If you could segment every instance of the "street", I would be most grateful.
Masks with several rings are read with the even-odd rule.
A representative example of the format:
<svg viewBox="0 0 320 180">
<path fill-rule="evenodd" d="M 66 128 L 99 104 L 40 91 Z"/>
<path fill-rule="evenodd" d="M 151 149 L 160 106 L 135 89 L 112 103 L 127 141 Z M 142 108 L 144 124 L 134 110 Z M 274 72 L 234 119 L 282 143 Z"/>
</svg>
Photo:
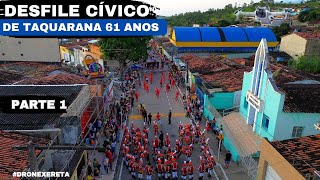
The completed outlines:
<svg viewBox="0 0 320 180">
<path fill-rule="evenodd" d="M 137 88 L 141 95 L 138 102 L 135 102 L 132 113 L 129 117 L 129 126 L 133 122 L 135 127 L 143 129 L 144 125 L 142 117 L 138 114 L 137 105 L 141 103 L 145 105 L 147 113 L 152 113 L 154 119 L 156 114 L 159 112 L 161 116 L 162 125 L 160 125 L 159 131 L 163 131 L 164 135 L 169 134 L 172 149 L 175 149 L 175 140 L 179 138 L 178 131 L 180 122 L 184 124 L 191 124 L 191 119 L 186 117 L 181 97 L 176 102 L 175 96 L 177 88 L 173 87 L 167 94 L 165 91 L 165 86 L 168 82 L 168 70 L 164 70 L 165 78 L 165 82 L 161 90 L 160 96 L 158 99 L 155 94 L 155 88 L 160 87 L 161 72 L 154 72 L 153 85 L 149 81 L 150 89 L 150 93 L 146 93 L 142 86 Z M 194 166 L 194 179 L 198 179 L 199 175 L 198 169 L 200 162 L 201 149 L 199 144 L 193 144 L 194 149 L 192 153 L 192 162 Z M 129 171 L 124 163 L 118 161 L 115 178 L 117 180 L 126 180 L 133 179 Z M 231 163 L 230 168 L 228 171 L 231 175 L 232 179 L 236 179 L 240 178 L 244 179 L 248 179 L 247 177 L 235 163 Z M 155 138 L 153 126 L 146 126 L 149 130 L 149 153 L 152 158 L 152 141 Z M 206 132 L 206 138 L 210 138 L 209 143 L 211 150 L 217 149 L 216 145 L 217 143 L 212 132 L 210 134 Z M 188 158 L 183 154 L 177 159 L 178 165 L 178 177 L 181 178 L 181 168 L 183 167 L 183 163 Z M 222 170 L 217 165 L 214 169 L 217 175 L 218 176 L 213 175 L 210 179 L 225 179 Z M 152 179 L 158 179 L 158 175 L 156 171 L 156 162 L 151 158 L 150 157 L 153 171 Z M 168 124 L 168 113 L 171 108 L 172 112 L 172 117 L 171 124 Z M 224 148 L 222 154 L 221 152 L 220 164 L 224 165 L 223 161 L 225 152 Z M 206 123 L 202 120 L 201 127 L 202 132 Z M 210 151 L 214 154 L 216 161 L 217 151 Z M 209 179 L 206 172 L 204 175 L 204 179 Z M 144 159 L 144 168 L 147 162 L 146 159 Z M 183 93 L 186 91 L 181 88 L 181 92 Z M 144 173 L 144 179 L 147 177 Z M 163 147 L 162 152 L 163 154 Z"/>
</svg>

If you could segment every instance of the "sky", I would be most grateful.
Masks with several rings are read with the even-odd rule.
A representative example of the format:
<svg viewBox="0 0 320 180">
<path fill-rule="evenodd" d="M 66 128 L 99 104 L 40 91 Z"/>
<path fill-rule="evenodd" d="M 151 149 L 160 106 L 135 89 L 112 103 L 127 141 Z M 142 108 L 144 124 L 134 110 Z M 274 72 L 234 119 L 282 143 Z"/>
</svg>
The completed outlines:
<svg viewBox="0 0 320 180">
<path fill-rule="evenodd" d="M 234 5 L 236 3 L 241 5 L 245 2 L 249 4 L 251 0 L 140 0 L 142 1 L 160 8 L 160 11 L 157 12 L 158 15 L 169 16 L 176 14 L 188 12 L 199 11 L 197 10 L 203 11 L 201 12 L 206 11 L 211 8 L 216 8 L 214 9 L 226 7 L 225 6 L 225 5 L 230 4 Z"/>
<path fill-rule="evenodd" d="M 206 11 L 211 8 L 217 9 L 218 8 L 220 9 L 225 7 L 225 5 L 230 4 L 234 6 L 237 1 L 237 6 L 242 6 L 244 2 L 248 4 L 252 1 L 250 0 L 139 0 L 155 6 L 161 9 L 157 13 L 158 15 L 167 16 L 169 16 L 181 13 L 197 11 L 200 10 L 201 12 Z M 293 2 L 299 1 L 300 2 L 302 0 L 281 0 L 284 2 L 290 1 Z M 259 0 L 252 0 L 255 2 L 261 1 Z M 279 0 L 275 0 L 275 2 L 281 1 Z"/>
</svg>

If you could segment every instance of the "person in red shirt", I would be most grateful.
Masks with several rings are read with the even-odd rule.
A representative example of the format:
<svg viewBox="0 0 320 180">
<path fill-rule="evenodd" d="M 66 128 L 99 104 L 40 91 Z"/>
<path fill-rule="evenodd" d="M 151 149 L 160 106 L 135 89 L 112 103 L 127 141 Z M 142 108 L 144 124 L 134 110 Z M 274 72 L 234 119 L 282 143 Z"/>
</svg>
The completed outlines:
<svg viewBox="0 0 320 180">
<path fill-rule="evenodd" d="M 186 180 L 187 175 L 188 171 L 187 165 L 186 161 L 184 161 L 183 168 L 181 170 L 181 179 Z"/>
<path fill-rule="evenodd" d="M 150 85 L 146 84 L 146 92 L 149 93 L 149 86 Z"/>
<path fill-rule="evenodd" d="M 204 161 L 200 159 L 200 164 L 198 168 L 199 172 L 199 179 L 202 180 L 204 175 L 205 170 L 205 166 Z"/>
<path fill-rule="evenodd" d="M 135 92 L 136 101 L 140 100 L 139 99 L 140 94 L 137 90 L 137 92 Z"/>
<path fill-rule="evenodd" d="M 159 112 L 158 112 L 156 116 L 156 120 L 158 121 L 160 125 L 162 124 L 161 121 L 161 116 Z"/>
<path fill-rule="evenodd" d="M 106 156 L 109 160 L 109 164 L 108 165 L 110 168 L 112 172 L 112 164 L 113 160 L 112 153 L 108 148 L 106 151 Z"/>
<path fill-rule="evenodd" d="M 169 179 L 171 174 L 170 170 L 171 172 L 170 161 L 166 160 L 165 161 L 165 168 L 164 166 L 165 174 L 165 179 Z"/>
<path fill-rule="evenodd" d="M 153 127 L 154 127 L 154 134 L 157 135 L 159 134 L 159 126 L 155 120 Z"/>
<path fill-rule="evenodd" d="M 167 84 L 166 85 L 166 93 L 168 93 L 170 89 L 170 87 L 169 83 Z"/>
<path fill-rule="evenodd" d="M 155 88 L 155 93 L 157 98 L 159 99 L 160 91 L 160 89 L 159 88 Z"/>
<path fill-rule="evenodd" d="M 153 79 L 153 75 L 152 71 L 149 75 L 150 83 L 152 84 Z"/>
<path fill-rule="evenodd" d="M 146 168 L 147 180 L 152 180 L 152 177 L 151 179 L 153 170 L 150 161 L 147 166 L 146 164 Z"/>
<path fill-rule="evenodd" d="M 159 180 L 161 179 L 162 176 L 163 178 L 164 174 L 164 167 L 160 159 L 158 161 L 157 168 L 158 176 Z"/>
<path fill-rule="evenodd" d="M 176 91 L 175 100 L 178 101 L 179 94 L 180 94 L 178 90 Z"/>
<path fill-rule="evenodd" d="M 194 169 L 194 165 L 193 167 L 191 160 L 188 164 L 188 171 L 189 179 L 192 180 L 193 179 Z"/>
<path fill-rule="evenodd" d="M 178 179 L 177 173 L 178 167 L 178 163 L 177 163 L 175 158 L 172 158 L 172 178 L 174 179 Z"/>
<path fill-rule="evenodd" d="M 166 137 L 164 141 L 164 150 L 167 151 L 168 149 L 169 144 L 170 146 L 170 141 L 168 133 L 167 132 Z"/>
</svg>

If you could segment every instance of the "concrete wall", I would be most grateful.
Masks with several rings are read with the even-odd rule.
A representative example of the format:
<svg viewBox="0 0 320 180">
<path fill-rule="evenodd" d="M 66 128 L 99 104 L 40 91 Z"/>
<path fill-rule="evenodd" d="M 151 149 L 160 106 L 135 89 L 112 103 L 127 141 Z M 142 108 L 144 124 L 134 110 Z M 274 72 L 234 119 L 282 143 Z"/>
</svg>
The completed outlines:
<svg viewBox="0 0 320 180">
<path fill-rule="evenodd" d="M 320 56 L 320 39 L 310 39 L 312 40 L 308 40 L 306 47 L 307 47 L 306 50 L 305 55 L 312 56 Z"/>
<path fill-rule="evenodd" d="M 209 99 L 209 100 L 217 110 L 220 110 L 232 108 L 234 104 L 234 92 L 216 92 L 218 93 L 214 93 L 214 97 L 210 98 Z"/>
<path fill-rule="evenodd" d="M 69 162 L 69 161 L 74 154 L 75 152 L 75 150 L 57 150 L 57 151 L 51 154 L 52 161 L 53 171 L 60 172 L 61 172 L 63 167 L 65 166 L 66 168 L 70 167 L 65 163 Z"/>
<path fill-rule="evenodd" d="M 82 133 L 81 128 L 80 118 L 76 116 L 71 116 L 73 117 L 62 117 L 60 118 L 60 122 L 62 122 L 62 130 L 63 140 L 63 144 L 71 144 L 73 145 L 77 143 L 78 139 L 81 134 Z"/>
<path fill-rule="evenodd" d="M 270 144 L 267 140 L 263 139 L 261 147 L 260 159 L 259 160 L 258 173 L 257 180 L 265 180 L 266 168 L 267 170 L 268 163 L 276 173 L 284 180 L 303 180 L 305 179 L 288 161 Z"/>
<path fill-rule="evenodd" d="M 287 53 L 292 57 L 295 59 L 296 59 L 300 56 L 304 55 L 306 50 L 307 44 L 307 40 L 293 33 L 293 34 L 288 35 L 281 38 L 280 49 L 281 51 L 285 51 Z"/>
<path fill-rule="evenodd" d="M 59 48 L 58 39 L 56 38 L 14 38 L 12 37 L 0 36 L 0 61 L 22 61 L 45 62 L 60 62 Z"/>
</svg>

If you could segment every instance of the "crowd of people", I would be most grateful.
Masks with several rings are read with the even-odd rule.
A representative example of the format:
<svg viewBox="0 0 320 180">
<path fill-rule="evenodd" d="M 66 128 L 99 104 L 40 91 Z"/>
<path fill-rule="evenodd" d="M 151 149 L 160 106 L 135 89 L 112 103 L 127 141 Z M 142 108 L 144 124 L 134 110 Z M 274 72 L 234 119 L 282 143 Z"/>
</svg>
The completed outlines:
<svg viewBox="0 0 320 180">
<path fill-rule="evenodd" d="M 135 95 L 137 98 L 136 84 L 139 83 L 139 72 L 136 70 L 129 70 L 125 75 L 125 79 L 124 83 L 121 87 L 122 92 L 121 96 L 119 100 L 114 100 L 109 104 L 108 110 L 105 114 L 105 120 L 104 122 L 99 119 L 93 123 L 90 121 L 89 128 L 89 133 L 86 139 L 86 144 L 90 146 L 101 145 L 105 148 L 105 157 L 100 161 L 96 158 L 94 158 L 92 163 L 89 163 L 88 170 L 88 179 L 95 177 L 100 176 L 102 172 L 102 165 L 105 173 L 108 173 L 114 170 L 112 165 L 117 155 L 116 152 L 116 147 L 120 140 L 120 131 L 124 122 L 128 119 L 129 114 L 134 106 L 134 100 Z M 101 136 L 106 136 L 103 144 L 99 142 Z"/>
<path fill-rule="evenodd" d="M 213 174 L 213 169 L 216 164 L 213 156 L 210 152 L 208 143 L 209 139 L 205 137 L 204 130 L 201 131 L 199 123 L 194 127 L 193 125 L 180 123 L 178 131 L 180 136 L 174 141 L 171 140 L 168 133 L 164 136 L 163 132 L 157 128 L 153 128 L 155 136 L 152 139 L 149 135 L 149 129 L 144 126 L 143 130 L 131 123 L 130 127 L 124 127 L 124 138 L 121 149 L 123 160 L 133 179 L 143 180 L 145 173 L 147 180 L 151 180 L 153 174 L 157 175 L 159 179 L 177 179 L 181 176 L 181 179 L 193 179 L 195 168 L 191 160 L 191 156 L 194 151 L 193 144 L 201 144 L 201 149 L 200 164 L 197 168 L 199 173 L 199 179 L 203 179 L 206 172 L 207 172 L 207 177 L 211 177 Z M 180 168 L 177 161 L 181 157 L 184 161 L 183 165 Z M 175 148 L 171 146 L 172 142 L 175 142 Z M 154 168 L 152 165 L 152 160 L 156 165 Z M 152 123 L 157 124 L 157 120 Z"/>
</svg>

